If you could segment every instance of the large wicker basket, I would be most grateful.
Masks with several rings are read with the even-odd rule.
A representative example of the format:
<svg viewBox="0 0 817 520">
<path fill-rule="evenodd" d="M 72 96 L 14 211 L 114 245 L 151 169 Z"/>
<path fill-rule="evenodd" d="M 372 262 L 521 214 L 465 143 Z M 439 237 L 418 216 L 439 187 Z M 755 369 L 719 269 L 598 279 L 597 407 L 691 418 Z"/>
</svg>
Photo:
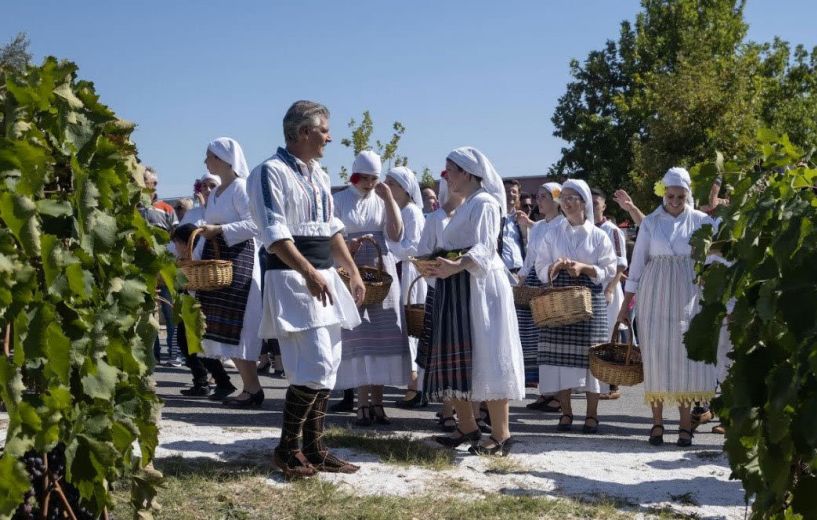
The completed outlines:
<svg viewBox="0 0 817 520">
<path fill-rule="evenodd" d="M 219 259 L 220 255 L 220 249 L 217 241 L 213 240 L 214 255 L 216 259 L 202 260 L 192 260 L 193 250 L 196 236 L 201 232 L 202 228 L 198 228 L 190 234 L 187 246 L 188 260 L 181 260 L 176 263 L 188 280 L 185 289 L 196 291 L 208 291 L 222 289 L 231 285 L 233 276 L 232 265 L 231 261 Z"/>
<path fill-rule="evenodd" d="M 367 235 L 359 238 L 360 242 L 369 242 L 376 248 L 378 261 L 378 268 L 358 265 L 358 269 L 365 286 L 366 291 L 363 303 L 362 305 L 373 305 L 382 303 L 388 294 L 393 280 L 392 276 L 386 272 L 383 262 L 383 256 L 381 248 L 375 240 Z M 342 268 L 338 268 L 338 273 L 346 286 L 351 290 L 350 285 L 350 275 Z"/>
<path fill-rule="evenodd" d="M 639 384 L 644 380 L 643 367 L 640 349 L 632 344 L 633 332 L 629 322 L 625 322 L 628 328 L 629 340 L 627 344 L 622 344 L 617 341 L 620 322 L 616 322 L 610 342 L 594 346 L 589 351 L 589 361 L 591 373 L 599 380 L 613 385 L 632 386 Z"/>
<path fill-rule="evenodd" d="M 531 300 L 536 297 L 541 295 L 545 289 L 538 286 L 537 287 L 525 285 L 518 285 L 512 287 L 515 306 L 518 308 L 529 309 Z"/>
<path fill-rule="evenodd" d="M 420 338 L 423 332 L 425 315 L 425 303 L 414 304 L 408 303 L 405 304 L 406 328 L 408 335 L 416 338 Z M 414 285 L 422 278 L 422 275 L 414 279 L 410 285 L 408 291 L 409 298 Z"/>
<path fill-rule="evenodd" d="M 530 308 L 534 324 L 539 327 L 558 327 L 589 320 L 592 316 L 592 307 L 591 294 L 589 288 L 582 286 L 569 286 L 556 288 L 551 286 L 543 288 L 540 295 L 530 299 Z"/>
</svg>

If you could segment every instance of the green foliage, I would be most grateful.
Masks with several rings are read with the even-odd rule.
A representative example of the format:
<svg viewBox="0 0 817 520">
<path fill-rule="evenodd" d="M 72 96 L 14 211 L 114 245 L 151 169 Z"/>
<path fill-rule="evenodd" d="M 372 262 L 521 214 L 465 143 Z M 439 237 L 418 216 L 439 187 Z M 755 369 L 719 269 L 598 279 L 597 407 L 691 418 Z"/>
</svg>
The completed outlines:
<svg viewBox="0 0 817 520">
<path fill-rule="evenodd" d="M 623 21 L 618 41 L 607 41 L 602 49 L 591 52 L 583 62 L 570 61 L 571 80 L 553 115 L 554 134 L 568 142 L 550 173 L 588 178 L 591 183 L 609 192 L 621 187 L 630 190 L 637 205 L 652 201 L 652 185 L 670 165 L 692 165 L 713 156 L 716 149 L 729 159 L 745 155 L 752 146 L 755 128 L 765 126 L 790 135 L 793 143 L 807 150 L 817 145 L 817 68 L 817 56 L 797 47 L 792 56 L 787 43 L 777 40 L 771 45 L 744 42 L 748 25 L 743 21 L 743 0 L 644 0 L 634 23 Z"/>
<path fill-rule="evenodd" d="M 29 50 L 29 46 L 30 42 L 26 33 L 18 33 L 9 43 L 0 48 L 0 68 L 8 68 L 20 70 L 29 64 L 31 57 Z"/>
<path fill-rule="evenodd" d="M 429 167 L 424 167 L 421 176 L 420 182 L 419 182 L 421 189 L 430 188 L 436 191 L 437 181 L 434 177 Z"/>
<path fill-rule="evenodd" d="M 29 450 L 45 455 L 59 444 L 65 448 L 67 482 L 79 489 L 85 507 L 98 514 L 111 505 L 110 484 L 127 476 L 133 483 L 134 508 L 150 507 L 157 478 L 148 470 L 158 441 L 157 417 L 160 404 L 149 377 L 153 365 L 152 346 L 159 327 L 153 316 L 157 283 L 161 277 L 173 294 L 177 269 L 164 247 L 168 235 L 146 224 L 137 208 L 148 203 L 130 134 L 135 125 L 121 120 L 99 100 L 92 83 L 76 80 L 76 65 L 47 58 L 40 67 L 0 70 L 0 237 L 0 330 L 11 332 L 11 358 L 0 357 L 0 397 L 9 413 L 8 433 L 0 464 L 0 518 L 8 517 L 21 501 L 29 483 L 19 459 Z M 181 302 L 189 331 L 199 331 L 189 300 Z"/>
<path fill-rule="evenodd" d="M 718 208 L 722 222 L 716 235 L 708 225 L 693 237 L 694 253 L 702 273 L 703 295 L 701 312 L 693 319 L 685 340 L 691 358 L 714 362 L 721 325 L 726 316 L 727 303 L 733 299 L 735 307 L 729 319 L 728 330 L 734 349 L 730 356 L 734 361 L 716 406 L 726 426 L 726 447 L 734 475 L 742 480 L 747 495 L 754 497 L 753 518 L 813 518 L 817 507 L 817 269 L 817 168 L 805 161 L 801 152 L 785 137 L 768 130 L 758 131 L 756 149 L 739 160 L 724 161 L 719 156 L 715 161 L 697 164 L 691 171 L 695 184 L 706 186 L 719 174 L 732 189 L 731 206 Z M 703 268 L 703 261 L 710 252 L 717 252 L 731 264 Z"/>
<path fill-rule="evenodd" d="M 397 154 L 399 143 L 405 131 L 404 125 L 396 120 L 392 125 L 393 135 L 385 144 L 379 140 L 375 140 L 375 145 L 371 146 L 371 138 L 374 131 L 373 121 L 368 110 L 366 110 L 359 125 L 353 117 L 347 125 L 352 131 L 351 137 L 342 139 L 340 144 L 352 149 L 355 157 L 362 151 L 372 149 L 377 152 L 380 156 L 385 168 L 408 166 L 408 158 Z M 349 173 L 346 167 L 342 167 L 339 175 L 342 180 L 348 181 Z"/>
</svg>

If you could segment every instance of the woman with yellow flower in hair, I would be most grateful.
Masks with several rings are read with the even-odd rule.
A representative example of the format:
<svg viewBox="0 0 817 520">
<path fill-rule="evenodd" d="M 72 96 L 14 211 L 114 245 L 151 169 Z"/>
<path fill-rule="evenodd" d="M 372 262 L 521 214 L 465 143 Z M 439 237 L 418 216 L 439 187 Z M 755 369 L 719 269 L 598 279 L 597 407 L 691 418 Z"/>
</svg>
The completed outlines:
<svg viewBox="0 0 817 520">
<path fill-rule="evenodd" d="M 690 238 L 703 225 L 716 223 L 707 214 L 693 209 L 689 174 L 685 169 L 676 167 L 667 171 L 656 190 L 663 193 L 663 204 L 644 218 L 640 225 L 625 287 L 625 297 L 618 320 L 626 321 L 629 304 L 637 292 L 636 314 L 644 366 L 645 399 L 652 406 L 653 424 L 648 441 L 655 446 L 663 444 L 663 407 L 665 403 L 679 406 L 680 424 L 677 446 L 691 446 L 692 432 L 691 404 L 696 401 L 707 401 L 715 396 L 715 366 L 689 360 L 683 337 L 693 316 L 697 313 L 700 288 L 696 283 Z"/>
</svg>

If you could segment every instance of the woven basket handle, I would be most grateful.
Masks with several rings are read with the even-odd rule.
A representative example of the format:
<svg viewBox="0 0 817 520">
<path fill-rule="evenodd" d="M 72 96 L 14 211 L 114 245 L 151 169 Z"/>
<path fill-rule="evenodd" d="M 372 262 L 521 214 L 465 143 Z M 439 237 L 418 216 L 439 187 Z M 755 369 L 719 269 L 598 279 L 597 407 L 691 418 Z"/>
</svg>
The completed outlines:
<svg viewBox="0 0 817 520">
<path fill-rule="evenodd" d="M 619 325 L 623 324 L 626 325 L 629 336 L 628 336 L 626 356 L 625 357 L 625 365 L 631 365 L 631 353 L 633 345 L 633 335 L 634 337 L 632 326 L 629 320 L 625 320 L 623 321 L 616 321 L 616 322 L 611 333 L 611 337 L 610 344 L 622 344 L 617 341 L 617 334 L 619 331 Z"/>
<path fill-rule="evenodd" d="M 203 231 L 203 228 L 196 228 L 191 234 L 188 240 L 187 249 L 188 255 L 188 259 L 193 260 L 193 251 L 195 242 L 195 238 Z M 220 247 L 217 240 L 213 239 L 212 241 L 214 252 L 214 259 L 220 259 Z"/>
<path fill-rule="evenodd" d="M 377 252 L 378 264 L 378 269 L 379 273 L 385 272 L 385 266 L 384 266 L 382 250 L 376 240 L 370 236 L 365 236 L 365 235 L 358 238 L 361 243 L 361 247 L 363 242 L 370 242 L 375 248 Z M 382 274 L 377 275 L 382 279 Z M 360 249 L 358 247 L 358 252 Z"/>
<path fill-rule="evenodd" d="M 405 305 L 408 305 L 411 293 L 415 285 L 423 276 L 419 275 L 412 281 L 407 292 Z"/>
</svg>

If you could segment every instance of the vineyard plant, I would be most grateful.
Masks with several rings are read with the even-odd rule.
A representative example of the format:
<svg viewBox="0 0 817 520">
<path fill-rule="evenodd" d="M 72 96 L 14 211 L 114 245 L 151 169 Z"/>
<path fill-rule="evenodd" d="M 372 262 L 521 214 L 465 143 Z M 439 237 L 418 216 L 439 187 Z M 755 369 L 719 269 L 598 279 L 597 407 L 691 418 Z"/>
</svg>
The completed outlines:
<svg viewBox="0 0 817 520">
<path fill-rule="evenodd" d="M 708 225 L 692 239 L 703 282 L 702 310 L 692 321 L 685 341 L 692 358 L 714 362 L 722 323 L 726 319 L 733 349 L 732 365 L 715 406 L 726 427 L 726 448 L 734 476 L 742 481 L 755 518 L 817 518 L 817 192 L 817 171 L 807 156 L 793 146 L 786 137 L 764 130 L 758 132 L 757 153 L 739 161 L 726 161 L 720 156 L 713 162 L 699 164 L 691 170 L 696 186 L 703 190 L 697 198 L 704 201 L 714 178 L 721 176 L 732 200 L 729 206 L 720 208 L 721 226 L 715 235 Z M 704 267 L 704 258 L 715 251 L 728 261 Z M 735 309 L 726 317 L 732 302 Z"/>
<path fill-rule="evenodd" d="M 110 516 L 112 485 L 130 485 L 133 505 L 141 518 L 150 518 L 160 474 L 150 467 L 158 439 L 157 419 L 160 405 L 149 376 L 154 364 L 152 346 L 159 329 L 154 315 L 157 283 L 164 282 L 173 294 L 178 281 L 175 264 L 165 250 L 168 234 L 147 224 L 139 212 L 140 205 L 150 203 L 130 135 L 135 126 L 120 119 L 99 100 L 92 83 L 78 80 L 76 65 L 49 57 L 39 66 L 0 70 L 0 329 L 4 338 L 4 356 L 0 356 L 0 396 L 10 418 L 0 463 L 0 518 L 97 518 Z M 201 330 L 201 316 L 190 297 L 176 299 L 176 308 L 187 324 L 188 338 L 195 349 Z"/>
</svg>

